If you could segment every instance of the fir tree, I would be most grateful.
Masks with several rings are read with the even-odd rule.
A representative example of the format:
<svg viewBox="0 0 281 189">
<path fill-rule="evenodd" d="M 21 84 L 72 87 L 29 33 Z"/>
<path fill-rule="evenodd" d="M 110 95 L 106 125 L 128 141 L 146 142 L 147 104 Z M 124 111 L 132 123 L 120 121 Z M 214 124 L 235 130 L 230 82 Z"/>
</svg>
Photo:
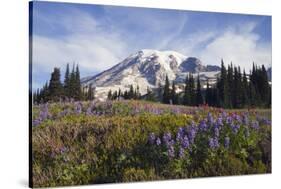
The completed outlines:
<svg viewBox="0 0 281 189">
<path fill-rule="evenodd" d="M 214 105 L 212 103 L 212 92 L 209 84 L 209 80 L 207 78 L 207 84 L 205 85 L 207 85 L 206 89 L 205 98 L 205 103 L 209 105 L 210 106 Z"/>
<path fill-rule="evenodd" d="M 199 75 L 197 77 L 197 82 L 196 97 L 196 105 L 204 104 L 203 103 L 203 99 L 201 91 L 201 87 Z"/>
<path fill-rule="evenodd" d="M 122 95 L 121 89 L 119 87 L 118 94 L 118 100 L 120 100 L 120 98 Z"/>
<path fill-rule="evenodd" d="M 90 101 L 94 99 L 94 93 L 93 89 L 92 84 L 90 84 L 88 89 L 87 96 L 87 100 L 91 100 Z"/>
<path fill-rule="evenodd" d="M 69 97 L 74 98 L 75 98 L 76 82 L 75 69 L 75 65 L 73 64 L 72 70 L 70 74 L 69 87 Z"/>
<path fill-rule="evenodd" d="M 108 100 L 112 100 L 112 92 L 113 91 L 109 90 L 107 97 Z"/>
<path fill-rule="evenodd" d="M 248 83 L 248 81 L 247 76 L 245 70 L 243 71 L 242 86 L 242 103 L 245 108 L 246 105 L 247 107 L 249 103 L 248 90 L 248 86 L 249 88 Z"/>
<path fill-rule="evenodd" d="M 75 90 L 75 98 L 76 100 L 80 100 L 81 98 L 81 93 L 82 95 L 81 91 L 81 87 L 80 74 L 79 68 L 78 64 L 76 65 L 75 78 L 74 86 Z"/>
<path fill-rule="evenodd" d="M 70 77 L 69 64 L 67 64 L 66 69 L 64 81 L 64 94 L 66 97 L 70 97 Z"/>
<path fill-rule="evenodd" d="M 166 76 L 165 84 L 164 88 L 163 97 L 163 103 L 168 104 L 170 103 L 171 96 L 170 93 L 170 85 L 168 76 Z"/>
<path fill-rule="evenodd" d="M 189 105 L 190 103 L 190 96 L 188 91 L 189 87 L 189 78 L 187 74 L 185 81 L 185 86 L 184 90 L 183 103 L 185 105 Z"/>
<path fill-rule="evenodd" d="M 173 82 L 172 87 L 171 95 L 172 103 L 174 104 L 178 104 L 179 102 L 178 103 L 179 99 L 178 101 L 178 96 L 176 92 L 175 82 Z"/>
<path fill-rule="evenodd" d="M 54 68 L 54 71 L 52 72 L 49 86 L 50 100 L 57 101 L 59 100 L 62 95 L 63 91 L 63 87 L 61 82 L 60 79 L 60 69 L 58 68 Z"/>
<path fill-rule="evenodd" d="M 133 85 L 130 85 L 130 88 L 128 94 L 128 99 L 133 99 L 135 94 L 134 91 Z"/>
<path fill-rule="evenodd" d="M 195 85 L 195 81 L 192 74 L 191 73 L 189 77 L 189 81 L 188 84 L 189 82 L 188 92 L 190 100 L 189 99 L 190 103 L 189 105 L 194 106 L 196 105 L 196 94 Z"/>
</svg>

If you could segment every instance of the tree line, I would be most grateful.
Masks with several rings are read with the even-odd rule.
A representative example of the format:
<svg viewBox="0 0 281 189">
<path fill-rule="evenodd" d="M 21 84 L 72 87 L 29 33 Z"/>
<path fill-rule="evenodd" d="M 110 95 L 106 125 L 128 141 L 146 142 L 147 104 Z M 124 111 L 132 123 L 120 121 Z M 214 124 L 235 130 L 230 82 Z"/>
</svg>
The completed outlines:
<svg viewBox="0 0 281 189">
<path fill-rule="evenodd" d="M 107 97 L 108 100 L 118 100 L 123 99 L 127 100 L 130 99 L 134 99 L 136 100 L 141 99 L 141 95 L 139 91 L 139 86 L 136 87 L 136 89 L 134 89 L 133 85 L 130 85 L 129 90 L 121 91 L 120 87 L 118 91 L 114 91 L 114 92 L 111 90 L 109 90 Z"/>
<path fill-rule="evenodd" d="M 65 73 L 64 80 L 65 81 L 61 82 L 61 76 L 60 69 L 56 67 L 54 69 L 51 75 L 49 82 L 46 82 L 42 88 L 41 89 L 37 89 L 33 94 L 33 102 L 36 103 L 45 103 L 49 101 L 56 102 L 62 100 L 71 100 L 71 99 L 76 101 L 81 100 L 93 100 L 94 98 L 94 90 L 91 84 L 87 89 L 82 89 L 81 84 L 79 67 L 78 63 L 77 65 L 73 64 L 72 71 L 70 72 L 69 64 L 67 64 Z"/>
<path fill-rule="evenodd" d="M 240 66 L 233 66 L 232 63 L 226 68 L 222 59 L 221 64 L 220 76 L 217 77 L 217 81 L 214 86 L 210 86 L 208 79 L 206 89 L 202 88 L 201 85 L 199 75 L 197 77 L 196 82 L 192 74 L 187 75 L 185 82 L 185 86 L 184 91 L 180 93 L 176 93 L 175 88 L 175 83 L 174 81 L 171 88 L 168 76 L 166 76 L 166 80 L 163 89 L 162 97 L 161 102 L 168 104 L 181 104 L 191 106 L 196 106 L 204 104 L 208 104 L 209 106 L 213 106 L 227 108 L 263 107 L 271 107 L 271 87 L 267 76 L 267 72 L 264 65 L 258 66 L 253 63 L 252 69 L 248 75 L 246 74 L 245 69 L 242 74 Z"/>
</svg>

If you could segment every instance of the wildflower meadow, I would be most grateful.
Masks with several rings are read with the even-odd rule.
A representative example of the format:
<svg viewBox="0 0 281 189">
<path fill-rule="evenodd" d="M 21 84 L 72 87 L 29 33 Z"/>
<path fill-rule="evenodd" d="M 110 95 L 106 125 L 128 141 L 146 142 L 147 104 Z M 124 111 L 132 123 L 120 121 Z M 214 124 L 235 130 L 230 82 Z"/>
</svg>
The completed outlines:
<svg viewBox="0 0 281 189">
<path fill-rule="evenodd" d="M 89 184 L 176 179 L 203 177 L 271 173 L 271 109 L 249 109 L 229 110 L 204 106 L 192 107 L 177 105 L 166 105 L 152 102 L 128 100 L 102 102 L 92 101 L 47 103 L 33 106 L 32 137 L 32 170 L 34 187 L 42 187 Z"/>
</svg>

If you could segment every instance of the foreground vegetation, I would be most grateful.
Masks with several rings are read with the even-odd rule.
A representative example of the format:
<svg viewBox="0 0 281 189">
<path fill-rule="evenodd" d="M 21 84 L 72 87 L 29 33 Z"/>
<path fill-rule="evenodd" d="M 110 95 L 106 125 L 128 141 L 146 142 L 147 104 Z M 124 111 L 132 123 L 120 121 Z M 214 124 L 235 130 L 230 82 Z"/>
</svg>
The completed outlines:
<svg viewBox="0 0 281 189">
<path fill-rule="evenodd" d="M 160 104 L 141 101 L 109 101 L 107 102 L 84 102 L 44 104 L 33 107 L 32 147 L 33 187 L 41 187 L 71 185 L 102 183 L 140 181 L 217 176 L 267 173 L 271 173 L 271 110 L 226 110 L 208 107 L 192 107 Z"/>
</svg>

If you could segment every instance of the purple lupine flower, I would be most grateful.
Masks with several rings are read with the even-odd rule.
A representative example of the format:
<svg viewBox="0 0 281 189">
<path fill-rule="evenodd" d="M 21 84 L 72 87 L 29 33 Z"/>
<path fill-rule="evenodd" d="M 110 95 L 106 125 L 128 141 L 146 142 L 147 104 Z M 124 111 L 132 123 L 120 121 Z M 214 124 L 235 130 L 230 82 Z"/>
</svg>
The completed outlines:
<svg viewBox="0 0 281 189">
<path fill-rule="evenodd" d="M 181 141 L 184 134 L 184 130 L 181 126 L 178 130 L 177 134 L 176 139 L 177 142 Z"/>
<path fill-rule="evenodd" d="M 199 129 L 202 131 L 206 131 L 208 128 L 208 126 L 205 120 L 202 120 L 199 124 Z"/>
<path fill-rule="evenodd" d="M 218 138 L 216 137 L 214 138 L 209 138 L 209 146 L 211 149 L 215 149 L 219 147 L 219 145 Z"/>
<path fill-rule="evenodd" d="M 227 114 L 224 110 L 222 113 L 223 114 L 221 114 L 223 119 L 226 119 L 227 118 Z"/>
<path fill-rule="evenodd" d="M 231 127 L 233 133 L 236 134 L 238 133 L 240 126 L 241 125 L 237 124 L 231 123 L 230 127 Z"/>
<path fill-rule="evenodd" d="M 215 127 L 214 129 L 214 133 L 215 137 L 219 137 L 220 132 L 218 127 Z"/>
<path fill-rule="evenodd" d="M 184 148 L 180 147 L 179 152 L 179 157 L 182 158 L 184 157 L 184 151 L 185 153 Z"/>
<path fill-rule="evenodd" d="M 43 121 L 49 117 L 48 105 L 46 104 L 44 104 L 42 109 L 40 111 L 39 115 L 39 119 Z"/>
<path fill-rule="evenodd" d="M 216 125 L 220 127 L 224 126 L 223 125 L 223 118 L 222 117 L 218 117 L 216 121 Z"/>
<path fill-rule="evenodd" d="M 181 144 L 181 145 L 184 149 L 189 148 L 190 144 L 189 142 L 189 138 L 186 136 L 184 136 L 182 141 Z"/>
<path fill-rule="evenodd" d="M 264 122 L 265 125 L 271 126 L 271 120 L 267 119 L 265 119 Z"/>
<path fill-rule="evenodd" d="M 34 119 L 32 125 L 35 127 L 41 124 L 41 121 L 38 119 Z"/>
<path fill-rule="evenodd" d="M 212 150 L 214 147 L 214 139 L 213 138 L 209 138 L 209 146 Z"/>
<path fill-rule="evenodd" d="M 226 119 L 226 123 L 229 124 L 231 124 L 233 122 L 233 118 L 230 116 L 229 115 Z"/>
<path fill-rule="evenodd" d="M 235 121 L 239 122 L 237 123 L 242 123 L 242 120 L 240 116 L 236 114 L 233 115 L 235 116 L 233 116 Z"/>
<path fill-rule="evenodd" d="M 149 138 L 149 142 L 150 144 L 154 144 L 155 140 L 155 138 L 156 138 L 154 133 L 150 133 Z"/>
<path fill-rule="evenodd" d="M 161 141 L 159 137 L 157 137 L 156 142 L 157 147 L 158 146 L 161 145 Z"/>
<path fill-rule="evenodd" d="M 259 129 L 259 122 L 257 121 L 252 121 L 251 127 L 256 130 Z"/>
<path fill-rule="evenodd" d="M 171 133 L 167 132 L 169 133 L 165 133 L 163 136 L 163 142 L 167 145 L 168 145 L 171 139 L 172 138 Z"/>
<path fill-rule="evenodd" d="M 173 144 L 172 146 L 171 144 L 168 148 L 168 155 L 171 159 L 172 158 L 175 156 L 175 152 Z"/>
<path fill-rule="evenodd" d="M 225 137 L 225 139 L 224 144 L 225 148 L 229 148 L 230 142 L 230 138 L 229 137 Z"/>
<path fill-rule="evenodd" d="M 270 126 L 271 125 L 271 121 L 270 120 L 265 118 L 261 118 L 260 120 L 260 124 L 261 123 L 265 125 L 269 125 Z"/>
<path fill-rule="evenodd" d="M 193 143 L 196 136 L 196 131 L 195 127 L 191 126 L 189 129 L 188 134 L 188 138 L 190 139 L 190 143 Z"/>
</svg>

